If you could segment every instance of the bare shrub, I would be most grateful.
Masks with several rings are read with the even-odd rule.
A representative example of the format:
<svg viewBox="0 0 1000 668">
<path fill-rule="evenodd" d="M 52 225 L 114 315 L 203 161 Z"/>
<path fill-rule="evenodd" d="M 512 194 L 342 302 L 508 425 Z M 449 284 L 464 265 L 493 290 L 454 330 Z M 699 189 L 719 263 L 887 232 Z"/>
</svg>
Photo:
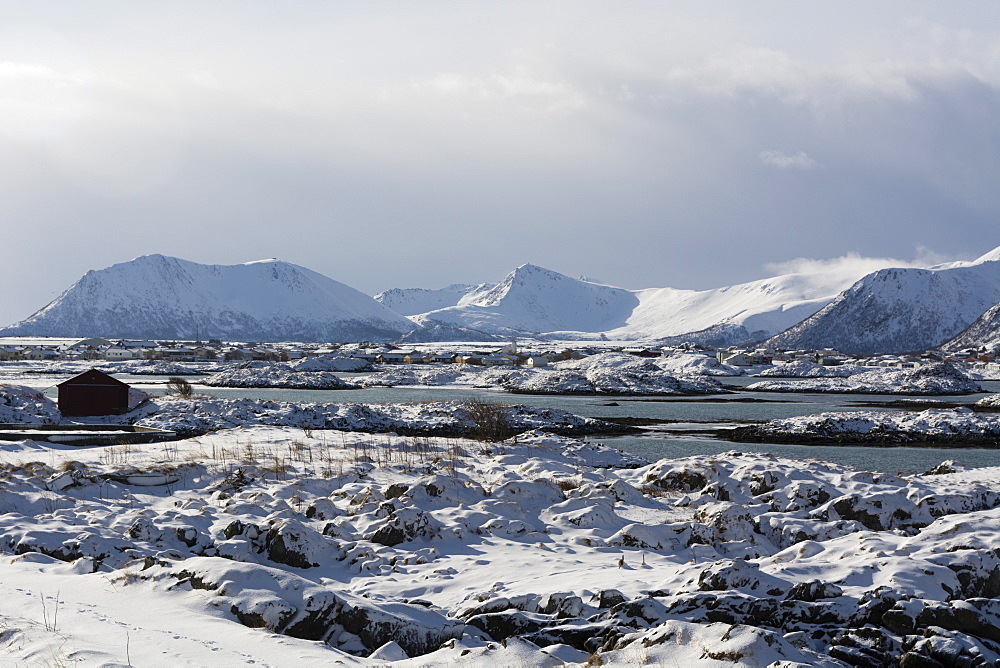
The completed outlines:
<svg viewBox="0 0 1000 668">
<path fill-rule="evenodd" d="M 470 399 L 462 404 L 462 409 L 471 424 L 467 429 L 466 436 L 471 439 L 481 441 L 498 442 L 508 439 L 515 433 L 507 414 L 506 406 L 496 403 L 480 399 Z"/>
<path fill-rule="evenodd" d="M 568 492 L 579 488 L 580 484 L 579 481 L 567 478 L 563 478 L 554 480 L 554 482 L 558 488 L 564 492 Z"/>
<path fill-rule="evenodd" d="M 175 394 L 183 398 L 190 398 L 193 393 L 193 387 L 189 381 L 180 377 L 170 377 L 167 382 L 166 387 L 167 391 L 172 394 Z"/>
</svg>

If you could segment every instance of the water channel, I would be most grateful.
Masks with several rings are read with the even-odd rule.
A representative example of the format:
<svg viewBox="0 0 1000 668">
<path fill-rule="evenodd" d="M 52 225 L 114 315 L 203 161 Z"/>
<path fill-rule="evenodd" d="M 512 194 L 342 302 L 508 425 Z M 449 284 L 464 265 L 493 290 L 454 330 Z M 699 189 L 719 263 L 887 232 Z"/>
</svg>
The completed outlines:
<svg viewBox="0 0 1000 668">
<path fill-rule="evenodd" d="M 225 398 L 243 398 L 306 402 L 328 402 L 345 401 L 370 403 L 448 400 L 464 400 L 474 397 L 502 403 L 519 403 L 548 408 L 555 408 L 590 417 L 628 417 L 662 421 L 663 425 L 653 425 L 636 436 L 596 437 L 592 439 L 654 461 L 666 457 L 719 454 L 731 451 L 760 452 L 798 459 L 818 459 L 846 464 L 869 470 L 895 473 L 924 471 L 948 459 L 954 459 L 973 467 L 1000 466 L 1000 450 L 973 448 L 893 448 L 737 443 L 712 437 L 703 432 L 718 427 L 833 411 L 864 410 L 866 406 L 905 399 L 900 396 L 803 393 L 764 393 L 743 391 L 739 389 L 760 379 L 748 377 L 727 377 L 717 379 L 733 389 L 734 393 L 709 397 L 647 398 L 621 397 L 513 395 L 494 390 L 421 387 L 370 388 L 358 390 L 304 390 L 213 388 L 197 385 L 197 378 L 190 378 L 197 391 Z M 163 394 L 166 378 L 145 376 L 117 376 L 125 381 L 152 394 Z M 938 398 L 941 402 L 971 404 L 986 394 Z M 1000 392 L 1000 380 L 979 383 L 989 392 Z M 935 398 L 911 398 L 925 403 Z"/>
</svg>

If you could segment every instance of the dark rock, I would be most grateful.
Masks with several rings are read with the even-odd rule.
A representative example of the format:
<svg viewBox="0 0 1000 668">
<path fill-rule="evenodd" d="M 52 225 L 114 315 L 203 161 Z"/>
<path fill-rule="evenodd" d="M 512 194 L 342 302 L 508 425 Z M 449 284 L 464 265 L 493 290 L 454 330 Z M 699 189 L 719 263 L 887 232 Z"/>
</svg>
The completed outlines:
<svg viewBox="0 0 1000 668">
<path fill-rule="evenodd" d="M 398 527 L 385 524 L 368 537 L 367 540 L 387 546 L 391 547 L 404 542 L 407 538 L 406 532 L 402 529 Z"/>
<path fill-rule="evenodd" d="M 907 652 L 899 657 L 899 668 L 944 668 L 944 664 L 928 656 L 913 652 Z"/>
<path fill-rule="evenodd" d="M 192 527 L 174 527 L 174 533 L 176 538 L 190 548 L 195 546 L 198 543 L 199 537 L 197 530 Z"/>
<path fill-rule="evenodd" d="M 612 609 L 613 616 L 626 626 L 635 627 L 642 625 L 652 626 L 662 623 L 666 617 L 667 609 L 665 605 L 654 598 L 644 598 L 625 602 Z"/>
<path fill-rule="evenodd" d="M 822 582 L 818 580 L 810 580 L 812 581 L 798 583 L 794 585 L 788 592 L 785 597 L 786 600 L 798 600 L 812 602 L 825 598 L 835 598 L 843 595 L 843 590 L 835 584 Z"/>
<path fill-rule="evenodd" d="M 705 474 L 699 471 L 683 468 L 668 471 L 660 477 L 652 472 L 645 482 L 659 487 L 664 489 L 687 492 L 696 491 L 700 490 L 707 486 L 708 480 Z"/>
<path fill-rule="evenodd" d="M 567 593 L 554 593 L 543 596 L 538 603 L 538 612 L 549 615 L 554 615 L 562 619 L 579 617 L 583 613 L 584 605 L 582 599 L 578 596 Z"/>
<path fill-rule="evenodd" d="M 611 608 L 623 604 L 628 600 L 623 593 L 615 589 L 603 589 L 598 592 L 592 600 L 596 600 L 597 606 L 602 609 Z"/>
<path fill-rule="evenodd" d="M 536 632 L 545 627 L 554 624 L 555 620 L 554 616 L 525 612 L 518 610 L 507 610 L 503 611 L 476 615 L 467 619 L 466 623 L 485 632 L 494 640 L 501 641 L 513 636 L 519 636 Z"/>
<path fill-rule="evenodd" d="M 239 520 L 234 520 L 224 528 L 222 533 L 226 539 L 232 539 L 237 536 L 241 535 L 245 532 L 246 526 L 244 523 Z"/>
<path fill-rule="evenodd" d="M 385 499 L 393 499 L 401 497 L 408 491 L 410 487 L 408 484 L 400 483 L 396 483 L 387 488 L 385 492 Z"/>
<path fill-rule="evenodd" d="M 935 626 L 990 640 L 996 642 L 1000 642 L 1000 600 L 980 598 L 961 601 L 952 601 L 946 604 L 926 605 L 917 618 L 917 623 L 921 628 Z"/>
<path fill-rule="evenodd" d="M 898 594 L 890 588 L 885 586 L 880 586 L 874 589 L 864 592 L 859 600 L 857 612 L 852 617 L 852 624 L 858 626 L 869 624 L 879 626 L 884 614 L 895 606 L 899 599 Z"/>
<path fill-rule="evenodd" d="M 523 638 L 542 647 L 556 644 L 565 644 L 582 651 L 593 652 L 599 651 L 608 635 L 617 638 L 631 631 L 631 629 L 621 629 L 612 622 L 587 622 L 579 621 L 546 628 L 535 633 L 527 635 Z"/>
<path fill-rule="evenodd" d="M 367 540 L 388 546 L 393 546 L 408 540 L 420 537 L 428 538 L 438 534 L 440 529 L 440 524 L 427 513 L 421 510 L 396 506 L 395 502 L 380 505 L 380 509 L 386 510 L 388 515 L 384 523 L 367 537 Z"/>
</svg>

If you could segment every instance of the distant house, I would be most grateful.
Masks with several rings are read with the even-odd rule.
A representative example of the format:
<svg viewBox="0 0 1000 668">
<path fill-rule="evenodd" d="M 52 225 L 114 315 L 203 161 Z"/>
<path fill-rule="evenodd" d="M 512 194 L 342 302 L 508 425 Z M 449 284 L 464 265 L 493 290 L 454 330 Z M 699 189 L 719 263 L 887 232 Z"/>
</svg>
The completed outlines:
<svg viewBox="0 0 1000 668">
<path fill-rule="evenodd" d="M 223 355 L 224 361 L 251 361 L 254 357 L 253 351 L 248 349 L 242 348 L 230 347 L 224 349 Z"/>
<path fill-rule="evenodd" d="M 145 398 L 145 394 L 137 391 L 132 391 L 129 385 L 95 369 L 91 369 L 58 385 L 58 406 L 61 413 L 65 416 L 77 417 L 82 416 L 117 415 L 126 413 Z"/>
<path fill-rule="evenodd" d="M 483 366 L 513 366 L 514 364 L 513 360 L 505 356 L 493 355 L 485 356 L 480 360 Z"/>
<path fill-rule="evenodd" d="M 109 348 L 104 351 L 104 358 L 107 360 L 116 360 L 114 361 L 125 360 L 142 359 L 143 355 L 141 349 L 128 348 L 120 344 Z"/>
<path fill-rule="evenodd" d="M 483 355 L 479 354 L 457 354 L 454 359 L 454 363 L 474 365 L 483 365 Z"/>
<path fill-rule="evenodd" d="M 722 362 L 734 366 L 751 366 L 753 363 L 749 355 L 745 353 L 740 352 L 736 353 L 729 353 L 731 354 L 720 353 L 720 356 L 723 356 Z"/>
<path fill-rule="evenodd" d="M 532 368 L 544 367 L 548 365 L 549 359 L 547 356 L 542 356 L 528 356 L 525 362 L 525 366 Z"/>
<path fill-rule="evenodd" d="M 39 347 L 30 346 L 23 348 L 20 352 L 21 359 L 34 361 L 45 360 L 53 360 L 58 359 L 59 355 L 55 350 Z"/>
<path fill-rule="evenodd" d="M 648 358 L 661 357 L 661 352 L 650 350 L 649 348 L 624 348 L 622 352 L 636 356 Z"/>
</svg>

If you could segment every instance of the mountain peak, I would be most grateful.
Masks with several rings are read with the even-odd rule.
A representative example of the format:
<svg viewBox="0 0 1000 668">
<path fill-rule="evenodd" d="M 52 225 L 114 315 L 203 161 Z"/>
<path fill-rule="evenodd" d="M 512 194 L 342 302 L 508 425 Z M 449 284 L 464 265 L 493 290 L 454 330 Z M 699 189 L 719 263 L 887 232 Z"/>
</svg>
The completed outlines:
<svg viewBox="0 0 1000 668">
<path fill-rule="evenodd" d="M 987 262 L 996 261 L 1000 261 L 1000 247 L 997 247 L 973 261 L 973 264 L 979 264 Z"/>
</svg>

